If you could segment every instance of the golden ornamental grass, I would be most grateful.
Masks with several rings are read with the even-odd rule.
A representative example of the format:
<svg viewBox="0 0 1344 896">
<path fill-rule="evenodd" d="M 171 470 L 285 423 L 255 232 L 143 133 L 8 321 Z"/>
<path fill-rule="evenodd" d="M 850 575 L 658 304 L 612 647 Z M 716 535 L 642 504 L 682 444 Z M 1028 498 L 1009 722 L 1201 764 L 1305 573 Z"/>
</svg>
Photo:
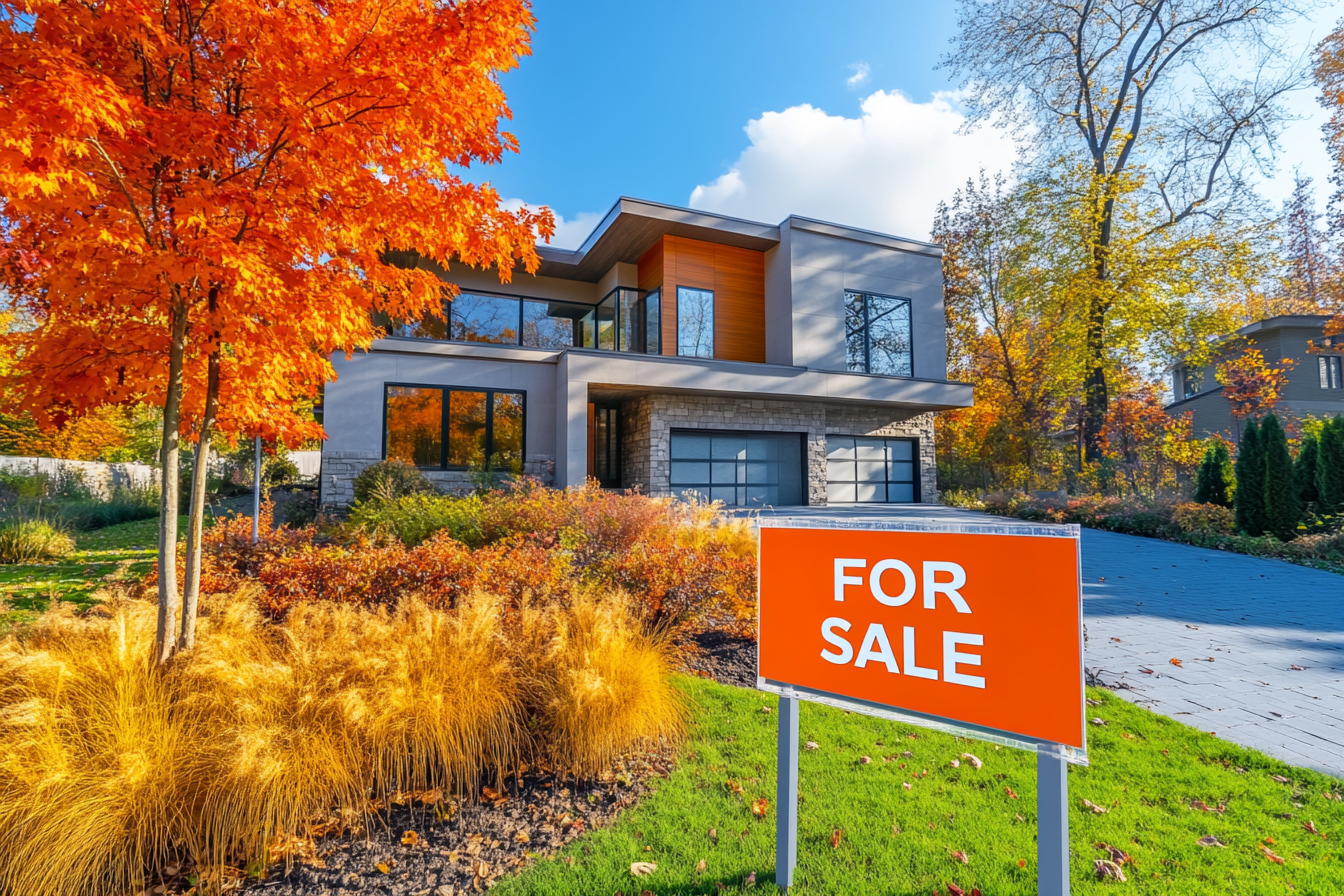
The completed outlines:
<svg viewBox="0 0 1344 896">
<path fill-rule="evenodd" d="M 152 883 L 156 871 L 185 860 L 202 872 L 269 861 L 268 843 L 309 835 L 309 825 L 333 811 L 362 812 L 390 792 L 437 788 L 476 795 L 485 775 L 499 776 L 523 763 L 547 762 L 591 774 L 641 741 L 679 735 L 684 711 L 668 681 L 669 646 L 641 629 L 623 598 L 587 598 L 526 610 L 511 624 L 499 599 L 476 594 L 451 614 L 408 599 L 393 613 L 327 603 L 299 606 L 281 623 L 267 622 L 257 610 L 256 594 L 246 590 L 208 601 L 196 650 L 161 668 L 151 664 L 156 609 L 143 601 L 113 601 L 99 617 L 79 618 L 63 608 L 50 611 L 33 626 L 0 642 L 0 893 L 63 896 L 137 891 Z"/>
</svg>

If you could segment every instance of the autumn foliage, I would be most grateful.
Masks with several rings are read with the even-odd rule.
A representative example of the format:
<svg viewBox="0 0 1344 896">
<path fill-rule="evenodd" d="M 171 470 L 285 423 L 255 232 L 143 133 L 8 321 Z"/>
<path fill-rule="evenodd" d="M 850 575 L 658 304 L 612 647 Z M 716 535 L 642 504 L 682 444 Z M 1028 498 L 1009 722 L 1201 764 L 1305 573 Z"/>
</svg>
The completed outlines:
<svg viewBox="0 0 1344 896">
<path fill-rule="evenodd" d="M 251 544 L 251 520 L 242 516 L 216 526 L 206 533 L 203 593 L 228 593 L 248 583 L 260 584 L 257 600 L 268 615 L 279 618 L 300 602 L 320 600 L 374 607 L 394 607 L 411 596 L 434 608 L 453 609 L 468 595 L 479 590 L 506 597 L 516 609 L 533 600 L 569 600 L 582 593 L 627 593 L 642 620 L 660 630 L 711 626 L 750 633 L 755 623 L 755 540 L 746 520 L 729 520 L 713 507 L 610 492 L 593 486 L 582 490 L 551 490 L 527 481 L 477 498 L 428 499 L 472 508 L 458 536 L 446 528 L 410 547 L 375 524 L 321 530 L 319 526 L 272 529 L 269 505 L 263 509 L 261 542 Z"/>
</svg>

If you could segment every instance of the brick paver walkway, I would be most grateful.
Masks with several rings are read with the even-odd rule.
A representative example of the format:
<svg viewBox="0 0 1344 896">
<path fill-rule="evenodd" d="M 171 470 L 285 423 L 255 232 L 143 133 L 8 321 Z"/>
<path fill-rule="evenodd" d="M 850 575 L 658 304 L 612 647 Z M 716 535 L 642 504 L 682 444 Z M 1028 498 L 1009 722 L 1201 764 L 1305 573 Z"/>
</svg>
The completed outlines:
<svg viewBox="0 0 1344 896">
<path fill-rule="evenodd" d="M 1082 545 L 1084 613 L 1087 635 L 1085 666 L 1122 697 L 1229 740 L 1296 764 L 1344 777 L 1344 577 L 1291 564 L 1083 528 Z M 781 508 L 776 515 L 842 517 L 854 523 L 891 518 L 1022 524 L 980 514 L 929 505 Z"/>
</svg>

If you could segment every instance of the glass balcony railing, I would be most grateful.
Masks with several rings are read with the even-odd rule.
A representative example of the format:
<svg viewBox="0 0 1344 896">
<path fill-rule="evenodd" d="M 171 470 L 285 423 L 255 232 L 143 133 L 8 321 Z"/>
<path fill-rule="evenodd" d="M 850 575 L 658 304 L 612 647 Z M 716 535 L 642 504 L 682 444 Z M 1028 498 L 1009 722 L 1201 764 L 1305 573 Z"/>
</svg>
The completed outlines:
<svg viewBox="0 0 1344 896">
<path fill-rule="evenodd" d="M 378 322 L 390 336 L 444 341 L 473 342 L 543 348 L 564 348 L 573 347 L 647 354 L 661 354 L 661 311 L 660 292 L 617 287 L 595 305 L 589 304 L 463 291 L 454 300 L 445 302 L 445 315 L 413 323 L 392 321 L 384 316 Z"/>
</svg>

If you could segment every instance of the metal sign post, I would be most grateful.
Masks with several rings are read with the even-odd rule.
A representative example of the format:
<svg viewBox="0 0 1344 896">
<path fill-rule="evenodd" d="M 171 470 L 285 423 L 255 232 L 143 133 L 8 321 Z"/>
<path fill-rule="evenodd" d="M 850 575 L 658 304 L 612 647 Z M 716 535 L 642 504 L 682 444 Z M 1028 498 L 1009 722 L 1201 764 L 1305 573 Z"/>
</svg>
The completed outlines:
<svg viewBox="0 0 1344 896">
<path fill-rule="evenodd" d="M 255 436 L 255 443 L 253 523 L 252 530 L 252 543 L 257 544 L 259 540 L 259 519 L 261 504 L 263 458 L 262 453 L 262 441 L 260 436 Z"/>
<path fill-rule="evenodd" d="M 1068 896 L 1069 880 L 1067 764 L 1087 764 L 1082 675 L 1081 598 L 1078 527 L 965 523 L 865 522 L 859 525 L 812 519 L 760 519 L 758 687 L 779 695 L 776 885 L 786 889 L 794 884 L 797 855 L 800 705 L 805 700 L 1037 753 L 1038 891 L 1043 896 Z"/>
</svg>

